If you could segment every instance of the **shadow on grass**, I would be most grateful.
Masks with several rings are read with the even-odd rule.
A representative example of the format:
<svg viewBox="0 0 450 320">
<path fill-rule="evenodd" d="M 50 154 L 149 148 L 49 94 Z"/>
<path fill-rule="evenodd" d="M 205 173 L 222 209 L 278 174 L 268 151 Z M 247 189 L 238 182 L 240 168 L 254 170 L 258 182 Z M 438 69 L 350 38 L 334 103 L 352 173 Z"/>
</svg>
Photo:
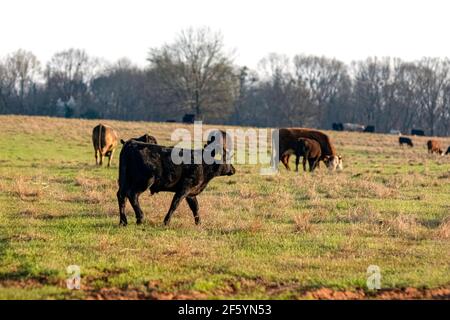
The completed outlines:
<svg viewBox="0 0 450 320">
<path fill-rule="evenodd" d="M 23 260 L 19 267 L 11 271 L 6 271 L 0 272 L 0 284 L 5 284 L 15 286 L 39 285 L 50 284 L 57 284 L 58 282 L 57 277 L 58 273 L 53 270 L 39 270 L 34 267 L 28 262 L 23 261 L 24 257 L 18 257 L 18 260 Z M 3 260 L 6 254 L 7 249 L 9 245 L 9 240 L 6 238 L 0 238 L 0 260 Z"/>
</svg>

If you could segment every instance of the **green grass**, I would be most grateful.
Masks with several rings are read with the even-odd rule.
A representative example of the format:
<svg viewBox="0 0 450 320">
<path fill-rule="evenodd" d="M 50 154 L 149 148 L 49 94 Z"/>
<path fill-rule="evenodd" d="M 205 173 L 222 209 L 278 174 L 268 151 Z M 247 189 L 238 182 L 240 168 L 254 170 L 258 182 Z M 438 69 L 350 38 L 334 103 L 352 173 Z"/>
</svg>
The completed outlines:
<svg viewBox="0 0 450 320">
<path fill-rule="evenodd" d="M 127 206 L 129 226 L 120 228 L 116 201 L 118 149 L 111 169 L 95 167 L 90 135 L 96 121 L 7 116 L 0 116 L 0 299 L 63 299 L 96 297 L 165 298 L 272 298 L 281 299 L 304 298 L 304 292 L 322 288 L 353 291 L 366 290 L 367 266 L 375 264 L 381 268 L 383 288 L 450 288 L 450 157 L 431 156 L 426 153 L 425 138 L 414 138 L 417 148 L 398 148 L 395 136 L 354 133 L 330 133 L 344 159 L 344 171 L 330 174 L 323 167 L 313 174 L 289 172 L 280 167 L 280 174 L 273 176 L 259 176 L 259 166 L 237 165 L 236 176 L 215 178 L 199 197 L 202 226 L 195 226 L 191 212 L 184 202 L 176 212 L 169 227 L 163 227 L 162 222 L 173 194 L 141 195 L 141 203 L 146 216 L 144 225 L 136 226 L 131 207 Z M 170 145 L 170 132 L 180 124 L 108 121 L 124 139 L 147 132 L 155 135 L 161 144 Z M 68 290 L 65 285 L 66 267 L 73 264 L 80 265 L 82 290 Z"/>
</svg>

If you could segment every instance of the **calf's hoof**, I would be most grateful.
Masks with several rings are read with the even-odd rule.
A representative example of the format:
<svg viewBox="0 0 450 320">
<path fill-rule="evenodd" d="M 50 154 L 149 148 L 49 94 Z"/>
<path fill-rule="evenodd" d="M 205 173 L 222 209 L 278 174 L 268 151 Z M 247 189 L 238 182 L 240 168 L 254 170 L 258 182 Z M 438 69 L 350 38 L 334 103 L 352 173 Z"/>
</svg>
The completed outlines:
<svg viewBox="0 0 450 320">
<path fill-rule="evenodd" d="M 119 224 L 119 226 L 123 226 L 123 227 L 127 226 L 127 222 L 125 221 L 120 221 Z"/>
<path fill-rule="evenodd" d="M 140 225 L 144 222 L 140 219 L 136 221 L 137 226 L 138 225 Z"/>
<path fill-rule="evenodd" d="M 195 219 L 195 223 L 196 225 L 200 225 L 201 223 L 201 221 L 199 217 L 196 217 Z"/>
</svg>

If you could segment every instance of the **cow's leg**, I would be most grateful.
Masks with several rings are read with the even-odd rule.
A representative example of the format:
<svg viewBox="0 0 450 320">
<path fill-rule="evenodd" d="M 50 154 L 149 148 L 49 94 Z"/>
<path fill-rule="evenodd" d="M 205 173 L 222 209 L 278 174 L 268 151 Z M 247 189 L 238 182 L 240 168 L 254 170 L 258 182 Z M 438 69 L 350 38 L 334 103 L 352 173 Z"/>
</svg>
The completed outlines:
<svg viewBox="0 0 450 320">
<path fill-rule="evenodd" d="M 280 159 L 280 161 L 286 168 L 285 161 L 285 155 L 282 155 Z"/>
<path fill-rule="evenodd" d="M 198 202 L 195 196 L 191 197 L 187 197 L 186 199 L 191 210 L 192 210 L 196 225 L 199 225 L 201 221 L 200 222 L 200 217 L 198 213 L 199 209 Z"/>
<path fill-rule="evenodd" d="M 307 158 L 306 155 L 304 155 L 302 165 L 303 163 L 303 169 L 305 173 L 306 171 L 306 162 Z"/>
<path fill-rule="evenodd" d="M 290 155 L 288 154 L 284 155 L 283 154 L 281 161 L 287 170 L 290 170 L 289 163 L 289 159 Z"/>
<path fill-rule="evenodd" d="M 285 155 L 282 155 L 280 159 L 281 163 L 286 167 L 285 162 Z"/>
<path fill-rule="evenodd" d="M 114 150 L 113 150 L 109 152 L 108 157 L 108 165 L 106 166 L 110 167 L 113 156 Z"/>
<path fill-rule="evenodd" d="M 101 150 L 99 150 L 99 155 L 100 159 L 99 164 L 101 167 L 103 163 L 103 161 L 104 156 Z"/>
<path fill-rule="evenodd" d="M 169 224 L 171 217 L 174 212 L 178 206 L 181 201 L 186 197 L 186 193 L 184 192 L 176 192 L 172 200 L 171 205 L 167 214 L 164 219 L 164 224 L 167 225 Z"/>
<path fill-rule="evenodd" d="M 296 166 L 296 170 L 294 171 L 298 172 L 298 168 L 299 164 L 300 156 L 296 155 L 296 161 L 295 162 Z"/>
<path fill-rule="evenodd" d="M 312 171 L 316 169 L 319 165 L 320 161 L 318 156 L 314 161 L 313 166 L 313 167 Z"/>
<path fill-rule="evenodd" d="M 99 150 L 95 149 L 95 160 L 97 166 L 98 164 L 98 151 Z"/>
<path fill-rule="evenodd" d="M 117 193 L 118 202 L 119 206 L 120 220 L 119 225 L 126 226 L 127 224 L 127 219 L 125 211 L 126 205 L 126 196 L 122 191 L 120 188 Z"/>
<path fill-rule="evenodd" d="M 136 221 L 137 224 L 141 224 L 144 216 L 143 212 L 140 207 L 139 200 L 139 198 L 140 192 L 132 191 L 127 194 L 128 198 L 132 206 L 134 211 L 135 211 Z"/>
<path fill-rule="evenodd" d="M 287 170 L 291 170 L 289 165 L 290 157 L 292 155 L 288 154 L 286 157 L 286 164 Z"/>
<path fill-rule="evenodd" d="M 316 159 L 314 158 L 310 158 L 308 159 L 309 167 L 309 171 L 312 172 L 313 172 L 315 165 Z"/>
</svg>

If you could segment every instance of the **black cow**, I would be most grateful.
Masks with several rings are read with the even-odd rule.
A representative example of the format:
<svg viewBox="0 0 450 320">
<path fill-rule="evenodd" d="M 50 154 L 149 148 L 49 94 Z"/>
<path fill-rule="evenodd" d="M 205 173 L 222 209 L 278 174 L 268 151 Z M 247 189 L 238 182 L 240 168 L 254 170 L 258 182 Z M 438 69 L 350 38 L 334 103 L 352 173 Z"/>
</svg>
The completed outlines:
<svg viewBox="0 0 450 320">
<path fill-rule="evenodd" d="M 332 123 L 332 129 L 335 131 L 343 131 L 344 129 L 343 124 L 341 123 Z"/>
<path fill-rule="evenodd" d="M 446 155 L 450 154 L 450 146 L 449 146 L 445 154 Z"/>
<path fill-rule="evenodd" d="M 371 125 L 368 125 L 364 130 L 364 132 L 370 133 L 374 133 L 375 131 L 375 126 Z"/>
<path fill-rule="evenodd" d="M 416 129 L 412 129 L 411 131 L 411 135 L 421 136 L 425 136 L 425 134 L 424 130 Z"/>
<path fill-rule="evenodd" d="M 202 156 L 203 150 L 196 150 L 191 152 L 191 164 L 174 164 L 171 156 L 173 151 L 181 155 L 191 150 L 154 145 L 130 140 L 124 144 L 120 154 L 119 175 L 119 189 L 117 193 L 120 215 L 120 225 L 127 225 L 127 220 L 125 212 L 126 198 L 130 201 L 136 216 L 137 224 L 142 224 L 143 214 L 139 204 L 139 195 L 149 189 L 152 194 L 163 191 L 175 193 L 169 210 L 164 220 L 164 224 L 167 225 L 180 202 L 185 198 L 193 214 L 196 224 L 200 224 L 200 218 L 198 212 L 199 208 L 196 196 L 202 192 L 213 178 L 219 176 L 232 175 L 236 172 L 232 164 L 218 163 L 207 164 L 201 157 L 201 164 L 193 164 L 194 154 Z"/>
<path fill-rule="evenodd" d="M 403 144 L 407 144 L 408 146 L 413 147 L 413 143 L 411 139 L 406 137 L 399 137 L 399 143 L 401 147 Z"/>
<path fill-rule="evenodd" d="M 184 123 L 188 123 L 189 124 L 194 123 L 195 119 L 195 114 L 185 114 L 182 119 L 183 124 Z"/>
<path fill-rule="evenodd" d="M 133 140 L 134 141 L 144 142 L 146 143 L 157 144 L 157 141 L 155 137 L 148 134 L 144 134 L 143 136 L 136 138 L 131 138 L 131 139 L 127 141 L 129 141 Z M 122 139 L 119 141 L 123 144 L 125 144 L 127 142 Z"/>
</svg>

